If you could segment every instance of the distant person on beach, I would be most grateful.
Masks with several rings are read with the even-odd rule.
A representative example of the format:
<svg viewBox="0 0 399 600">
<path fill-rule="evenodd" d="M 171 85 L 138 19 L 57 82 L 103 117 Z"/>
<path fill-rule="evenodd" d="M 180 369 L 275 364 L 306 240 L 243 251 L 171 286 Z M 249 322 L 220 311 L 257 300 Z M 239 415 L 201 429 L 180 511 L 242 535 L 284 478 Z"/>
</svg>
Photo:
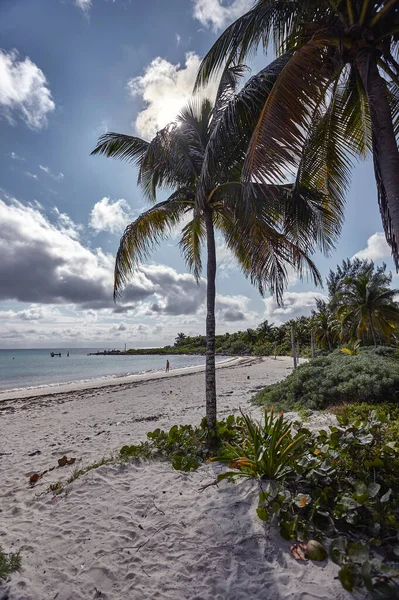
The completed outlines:
<svg viewBox="0 0 399 600">
<path fill-rule="evenodd" d="M 170 364 L 168 359 L 166 362 L 166 373 L 168 373 L 170 369 Z"/>
</svg>

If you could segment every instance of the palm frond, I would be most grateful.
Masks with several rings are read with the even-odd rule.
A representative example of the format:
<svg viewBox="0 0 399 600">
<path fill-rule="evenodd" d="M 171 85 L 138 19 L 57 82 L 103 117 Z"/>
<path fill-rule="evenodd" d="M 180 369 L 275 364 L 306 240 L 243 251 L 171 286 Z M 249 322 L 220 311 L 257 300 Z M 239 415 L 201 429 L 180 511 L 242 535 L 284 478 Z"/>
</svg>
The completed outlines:
<svg viewBox="0 0 399 600">
<path fill-rule="evenodd" d="M 104 156 L 116 158 L 130 162 L 139 162 L 146 152 L 150 143 L 137 137 L 111 132 L 107 132 L 99 138 L 96 148 L 91 153 L 91 155 L 104 155 Z"/>
<path fill-rule="evenodd" d="M 361 152 L 362 148 L 355 142 L 348 142 L 348 130 L 354 130 L 354 124 L 347 124 L 353 118 L 353 113 L 345 114 L 347 102 L 341 90 L 337 79 L 330 94 L 330 99 L 327 108 L 322 111 L 319 106 L 313 116 L 312 123 L 303 150 L 292 197 L 292 212 L 287 217 L 287 231 L 294 232 L 295 227 L 299 235 L 306 235 L 307 229 L 303 222 L 312 205 L 312 197 L 316 198 L 317 215 L 320 220 L 317 231 L 324 234 L 319 241 L 325 252 L 334 247 L 334 243 L 340 234 L 343 222 L 344 214 L 345 196 L 350 184 L 353 156 Z M 304 204 L 301 190 L 306 190 L 305 198 L 310 200 L 310 205 Z M 363 127 L 362 123 L 357 122 L 358 127 Z"/>
<path fill-rule="evenodd" d="M 204 204 L 209 193 L 216 186 L 215 173 L 218 174 L 219 181 L 239 180 L 241 176 L 241 170 L 251 136 L 260 116 L 265 100 L 270 93 L 279 75 L 291 56 L 287 54 L 275 60 L 259 73 L 251 78 L 240 91 L 227 103 L 222 112 L 218 113 L 204 155 L 200 178 L 197 189 L 196 201 L 199 207 Z"/>
<path fill-rule="evenodd" d="M 312 118 L 324 95 L 326 86 L 335 70 L 334 64 L 329 62 L 326 51 L 329 41 L 327 36 L 316 36 L 295 52 L 283 69 L 278 79 L 266 100 L 249 146 L 243 170 L 244 181 L 255 181 L 265 183 L 280 183 L 286 181 L 288 173 L 295 174 L 298 167 Z"/>
<path fill-rule="evenodd" d="M 197 139 L 185 135 L 176 122 L 172 123 L 157 133 L 149 145 L 147 150 L 141 161 L 138 179 L 138 183 L 142 188 L 147 198 L 153 202 L 156 198 L 157 189 L 171 189 L 183 186 L 188 186 L 194 182 L 200 171 L 202 160 L 201 146 Z"/>
<path fill-rule="evenodd" d="M 284 43 L 291 35 L 305 24 L 310 24 L 318 18 L 328 16 L 330 7 L 325 2 L 313 0 L 258 0 L 252 9 L 239 18 L 224 31 L 203 59 L 196 79 L 195 90 L 206 83 L 225 65 L 229 66 L 235 61 L 243 64 L 249 56 L 255 54 L 260 43 L 266 51 L 272 37 L 277 51 L 285 52 L 287 48 Z"/>
<path fill-rule="evenodd" d="M 171 231 L 179 222 L 185 213 L 193 209 L 193 201 L 187 198 L 187 190 L 180 189 L 175 192 L 165 201 L 159 203 L 142 214 L 133 222 L 127 226 L 120 242 L 116 257 L 114 276 L 114 299 L 118 296 L 122 287 L 127 283 L 129 277 L 139 264 L 145 260 L 156 246 L 169 235 Z"/>
<path fill-rule="evenodd" d="M 321 285 L 321 277 L 309 254 L 311 250 L 311 243 L 307 243 L 305 249 L 293 240 L 282 230 L 284 197 L 287 193 L 287 189 L 280 190 L 281 196 L 281 204 L 278 200 L 277 189 L 270 191 L 262 190 L 258 187 L 251 200 L 252 209 L 249 213 L 246 206 L 242 201 L 243 190 L 241 184 L 230 184 L 221 189 L 219 193 L 214 195 L 216 204 L 215 211 L 216 226 L 223 233 L 227 246 L 235 254 L 245 276 L 249 278 L 252 284 L 256 285 L 262 296 L 267 288 L 276 298 L 277 302 L 281 303 L 283 294 L 288 282 L 288 267 L 292 267 L 302 279 L 306 274 L 310 275 L 316 285 Z M 241 232 L 237 237 L 237 230 Z"/>
<path fill-rule="evenodd" d="M 349 73 L 344 84 L 343 91 L 339 90 L 340 97 L 336 102 L 336 110 L 341 109 L 341 114 L 339 116 L 345 124 L 345 129 L 344 133 L 348 145 L 353 152 L 365 158 L 367 153 L 372 150 L 372 144 L 371 121 L 366 92 L 362 82 L 356 69 L 350 69 Z"/>
<path fill-rule="evenodd" d="M 211 126 L 212 130 L 220 119 L 227 105 L 237 92 L 238 86 L 241 80 L 248 68 L 244 65 L 236 64 L 226 66 L 221 76 L 217 92 L 213 109 L 213 114 Z"/>
<path fill-rule="evenodd" d="M 196 280 L 199 281 L 202 271 L 201 249 L 206 237 L 206 233 L 204 221 L 198 211 L 194 210 L 193 219 L 183 228 L 181 238 L 179 244 L 182 254 L 189 269 L 193 274 Z"/>
</svg>

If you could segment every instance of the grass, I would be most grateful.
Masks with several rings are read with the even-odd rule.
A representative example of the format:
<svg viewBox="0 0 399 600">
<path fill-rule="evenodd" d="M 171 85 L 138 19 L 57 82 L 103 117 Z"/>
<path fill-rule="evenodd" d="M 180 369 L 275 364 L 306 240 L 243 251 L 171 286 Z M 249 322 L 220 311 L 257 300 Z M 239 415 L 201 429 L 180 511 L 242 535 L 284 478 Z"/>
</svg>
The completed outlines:
<svg viewBox="0 0 399 600">
<path fill-rule="evenodd" d="M 21 561 L 20 552 L 12 553 L 5 553 L 0 546 L 0 580 L 6 580 L 14 572 L 20 569 L 21 565 Z"/>
<path fill-rule="evenodd" d="M 79 478 L 83 476 L 92 470 L 100 467 L 106 464 L 116 464 L 117 460 L 113 457 L 104 457 L 103 458 L 82 468 L 75 467 L 71 474 L 65 482 L 59 480 L 49 485 L 47 492 L 51 492 L 55 495 L 60 495 L 65 491 L 67 486 L 71 484 Z"/>
</svg>

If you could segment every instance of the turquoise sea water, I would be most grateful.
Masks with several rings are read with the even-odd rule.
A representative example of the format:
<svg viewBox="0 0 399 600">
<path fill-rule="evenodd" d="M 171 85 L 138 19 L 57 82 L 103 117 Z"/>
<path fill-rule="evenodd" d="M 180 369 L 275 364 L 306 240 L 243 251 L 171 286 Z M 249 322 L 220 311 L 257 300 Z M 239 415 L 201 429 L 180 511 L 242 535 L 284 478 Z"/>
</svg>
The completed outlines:
<svg viewBox="0 0 399 600">
<path fill-rule="evenodd" d="M 205 364 L 205 357 L 201 356 L 101 356 L 88 356 L 87 353 L 99 351 L 91 348 L 68 349 L 71 356 L 67 357 L 67 349 L 51 349 L 0 350 L 0 390 L 7 390 L 36 387 L 51 386 L 64 383 L 101 380 L 124 375 L 159 371 L 164 370 L 167 358 L 169 359 L 171 370 L 190 366 L 201 365 Z M 50 351 L 61 352 L 62 356 L 51 358 Z M 217 360 L 224 360 L 221 356 Z"/>
</svg>

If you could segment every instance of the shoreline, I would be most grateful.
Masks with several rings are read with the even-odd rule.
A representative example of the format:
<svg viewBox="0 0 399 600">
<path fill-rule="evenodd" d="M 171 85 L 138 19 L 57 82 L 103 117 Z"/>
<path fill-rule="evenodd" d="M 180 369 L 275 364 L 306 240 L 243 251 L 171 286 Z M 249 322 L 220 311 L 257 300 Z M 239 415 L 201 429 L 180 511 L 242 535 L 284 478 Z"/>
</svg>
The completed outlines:
<svg viewBox="0 0 399 600">
<path fill-rule="evenodd" d="M 355 598 L 344 590 L 337 578 L 338 566 L 330 561 L 319 565 L 297 563 L 290 553 L 289 546 L 274 529 L 266 530 L 256 514 L 258 499 L 257 482 L 243 481 L 234 485 L 222 481 L 218 486 L 212 485 L 221 467 L 214 463 L 204 463 L 198 470 L 185 473 L 162 461 L 132 461 L 127 464 L 112 463 L 99 466 L 76 478 L 74 473 L 107 457 L 118 457 L 121 446 L 146 440 L 148 432 L 157 429 L 167 431 L 175 424 L 199 424 L 205 413 L 205 379 L 201 371 L 190 368 L 127 383 L 39 397 L 31 401 L 11 400 L 0 407 L 0 418 L 3 435 L 0 447 L 2 528 L 2 546 L 8 551 L 21 551 L 22 567 L 8 582 L 0 582 L 0 596 L 15 600 L 85 600 L 89 598 L 157 600 L 265 600 L 265 589 L 269 598 L 348 600 Z M 260 357 L 226 362 L 217 368 L 218 417 L 223 419 L 242 410 L 258 418 L 263 411 L 250 403 L 253 395 L 265 385 L 279 381 L 292 371 L 292 359 L 288 357 L 266 358 Z M 75 465 L 61 467 L 56 462 L 63 456 L 76 458 Z M 31 473 L 44 473 L 33 489 L 28 483 Z M 57 484 L 65 485 L 65 492 L 57 494 Z"/>
<path fill-rule="evenodd" d="M 193 365 L 195 366 L 184 367 L 173 370 L 168 373 L 161 371 L 157 371 L 146 373 L 139 373 L 128 375 L 111 377 L 106 379 L 97 379 L 56 384 L 50 384 L 46 386 L 42 386 L 0 391 L 0 404 L 4 402 L 24 399 L 28 400 L 40 397 L 56 396 L 83 391 L 88 392 L 100 389 L 105 391 L 109 388 L 118 387 L 125 387 L 132 384 L 149 382 L 160 379 L 166 379 L 176 377 L 180 377 L 205 371 L 205 365 Z M 246 357 L 235 356 L 216 363 L 216 369 L 237 366 L 242 363 L 251 364 L 258 361 L 260 357 L 244 356 Z"/>
</svg>

